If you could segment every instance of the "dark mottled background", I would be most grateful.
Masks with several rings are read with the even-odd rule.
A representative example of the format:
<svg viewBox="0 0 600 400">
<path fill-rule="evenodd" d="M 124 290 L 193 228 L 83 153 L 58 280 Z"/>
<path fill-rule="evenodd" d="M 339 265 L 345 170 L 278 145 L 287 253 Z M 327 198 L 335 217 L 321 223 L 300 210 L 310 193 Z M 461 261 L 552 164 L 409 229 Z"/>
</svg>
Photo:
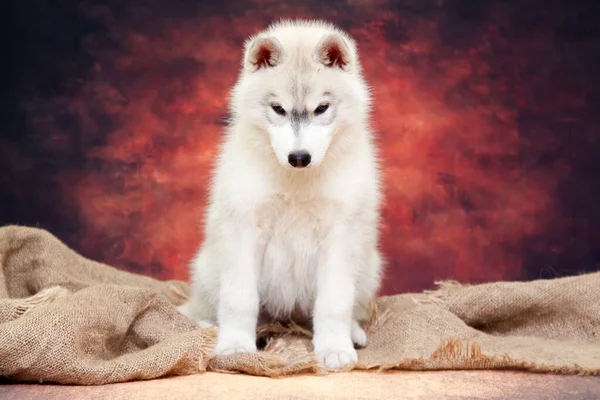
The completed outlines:
<svg viewBox="0 0 600 400">
<path fill-rule="evenodd" d="M 290 2 L 278 0 L 231 1 L 157 0 L 76 1 L 72 0 L 5 0 L 1 7 L 4 55 L 1 64 L 0 199 L 0 224 L 15 223 L 45 227 L 86 256 L 132 271 L 163 278 L 187 278 L 187 264 L 203 237 L 198 228 L 205 202 L 207 179 L 227 112 L 226 95 L 237 76 L 243 39 L 279 17 L 318 17 L 331 20 L 354 35 L 359 44 L 366 76 L 373 86 L 375 102 L 374 122 L 382 148 L 386 189 L 382 247 L 390 263 L 383 293 L 429 288 L 436 279 L 452 278 L 465 282 L 555 277 L 598 269 L 600 258 L 600 17 L 600 2 L 593 0 L 351 0 Z"/>
</svg>

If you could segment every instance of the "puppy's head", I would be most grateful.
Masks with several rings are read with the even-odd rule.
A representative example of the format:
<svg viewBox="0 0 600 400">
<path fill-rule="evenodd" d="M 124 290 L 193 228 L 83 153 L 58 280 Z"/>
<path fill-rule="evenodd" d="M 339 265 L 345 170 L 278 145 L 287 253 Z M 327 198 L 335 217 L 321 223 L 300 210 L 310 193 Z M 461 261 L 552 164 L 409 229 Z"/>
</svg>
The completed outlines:
<svg viewBox="0 0 600 400">
<path fill-rule="evenodd" d="M 308 169 L 317 167 L 329 153 L 333 152 L 335 143 L 343 143 L 344 129 L 364 119 L 368 110 L 368 90 L 361 77 L 355 44 L 346 34 L 328 25 L 304 22 L 276 25 L 252 38 L 246 44 L 242 75 L 233 93 L 234 114 L 257 127 L 268 139 L 278 161 L 285 168 Z"/>
</svg>

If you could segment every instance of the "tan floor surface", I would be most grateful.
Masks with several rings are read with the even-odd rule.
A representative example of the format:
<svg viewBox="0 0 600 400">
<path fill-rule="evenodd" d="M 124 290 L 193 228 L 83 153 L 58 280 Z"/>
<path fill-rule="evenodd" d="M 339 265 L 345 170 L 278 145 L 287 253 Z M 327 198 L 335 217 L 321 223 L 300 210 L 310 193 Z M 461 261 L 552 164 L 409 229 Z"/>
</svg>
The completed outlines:
<svg viewBox="0 0 600 400">
<path fill-rule="evenodd" d="M 361 372 L 334 374 L 327 376 L 302 376 L 278 379 L 248 376 L 211 373 L 141 382 L 134 382 L 92 387 L 78 387 L 74 386 L 5 384 L 0 385 L 0 400 L 34 400 L 52 399 L 56 400 L 89 399 L 107 400 L 120 399 L 142 400 L 155 399 L 266 399 L 324 399 L 328 400 L 371 399 L 551 399 L 600 399 L 600 377 L 566 376 L 520 373 L 516 372 L 473 371 L 405 372 L 398 371 L 378 374 Z"/>
</svg>

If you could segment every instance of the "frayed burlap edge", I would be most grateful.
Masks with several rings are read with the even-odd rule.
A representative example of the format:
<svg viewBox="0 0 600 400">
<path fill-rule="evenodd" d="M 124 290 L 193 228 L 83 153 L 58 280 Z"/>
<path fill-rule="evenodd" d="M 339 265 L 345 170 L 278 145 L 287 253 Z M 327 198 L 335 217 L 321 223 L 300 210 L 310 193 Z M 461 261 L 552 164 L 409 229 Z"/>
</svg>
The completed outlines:
<svg viewBox="0 0 600 400">
<path fill-rule="evenodd" d="M 490 356 L 483 353 L 479 343 L 459 338 L 451 338 L 443 341 L 438 348 L 427 358 L 412 358 L 401 360 L 397 362 L 379 365 L 359 364 L 355 366 L 355 370 L 367 370 L 379 373 L 391 370 L 403 370 L 424 371 L 447 370 L 517 370 L 541 373 L 557 373 L 567 375 L 600 375 L 600 368 L 584 368 L 577 364 L 569 366 L 543 365 L 532 362 L 515 360 L 506 354 L 499 356 Z"/>
<path fill-rule="evenodd" d="M 370 317 L 368 321 L 364 327 L 363 327 L 368 337 L 370 336 L 375 332 L 383 327 L 387 322 L 392 315 L 393 314 L 391 310 L 387 309 L 382 312 L 379 309 L 376 302 L 374 301 L 369 304 L 369 308 L 368 312 Z"/>
<path fill-rule="evenodd" d="M 443 304 L 446 302 L 446 298 L 451 294 L 457 291 L 465 288 L 471 285 L 462 284 L 457 281 L 453 280 L 447 280 L 445 281 L 435 281 L 434 283 L 437 287 L 437 289 L 431 290 L 424 290 L 423 293 L 426 296 L 423 298 L 411 298 L 417 304 Z"/>
<path fill-rule="evenodd" d="M 63 297 L 71 293 L 66 289 L 59 286 L 53 286 L 45 289 L 30 297 L 19 300 L 15 307 L 13 315 L 8 320 L 8 321 L 16 319 L 25 315 L 33 309 L 39 306 L 51 303 L 59 297 Z"/>
</svg>

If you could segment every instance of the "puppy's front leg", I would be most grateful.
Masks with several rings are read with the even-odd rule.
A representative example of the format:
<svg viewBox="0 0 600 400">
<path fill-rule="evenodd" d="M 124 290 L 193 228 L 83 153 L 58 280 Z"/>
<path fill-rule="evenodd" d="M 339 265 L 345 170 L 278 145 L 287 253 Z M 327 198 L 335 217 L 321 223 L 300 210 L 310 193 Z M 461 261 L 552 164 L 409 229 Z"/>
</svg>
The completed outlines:
<svg viewBox="0 0 600 400">
<path fill-rule="evenodd" d="M 351 262 L 351 239 L 343 228 L 335 228 L 328 237 L 323 255 L 317 271 L 317 291 L 313 319 L 313 341 L 314 351 L 327 369 L 336 369 L 358 362 L 357 354 L 354 348 L 351 335 L 352 327 L 352 317 L 355 295 L 355 267 Z"/>
<path fill-rule="evenodd" d="M 256 328 L 259 310 L 258 278 L 257 246 L 257 233 L 247 226 L 242 226 L 242 230 L 228 235 L 228 244 L 222 248 L 222 256 L 230 261 L 222 266 L 217 317 L 219 326 L 215 354 L 224 355 L 240 352 L 254 353 L 257 351 L 256 344 Z"/>
</svg>

